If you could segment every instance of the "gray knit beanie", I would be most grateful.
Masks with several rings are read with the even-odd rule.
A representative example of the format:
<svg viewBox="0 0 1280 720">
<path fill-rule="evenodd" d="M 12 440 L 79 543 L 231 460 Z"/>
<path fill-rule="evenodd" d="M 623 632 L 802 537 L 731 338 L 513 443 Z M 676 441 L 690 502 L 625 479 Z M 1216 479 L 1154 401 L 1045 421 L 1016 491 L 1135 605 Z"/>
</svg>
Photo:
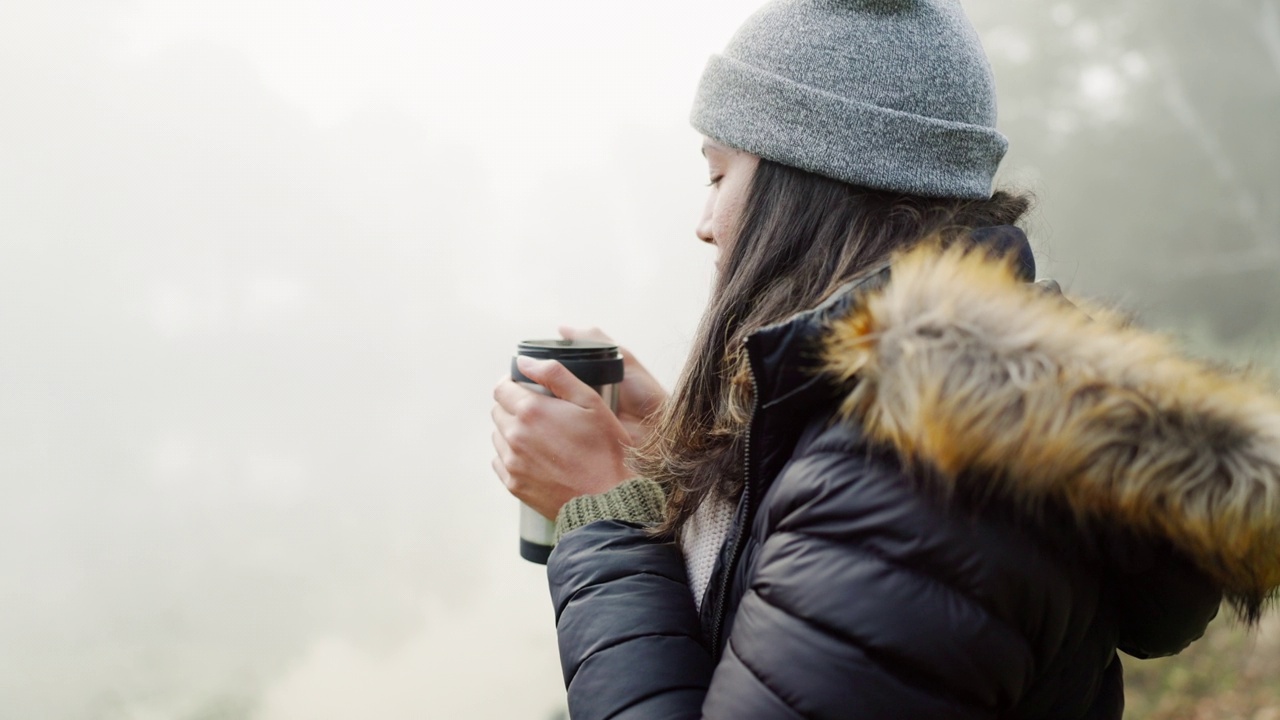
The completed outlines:
<svg viewBox="0 0 1280 720">
<path fill-rule="evenodd" d="M 775 0 L 754 14 L 737 32 L 722 55 L 713 55 L 702 76 L 691 118 L 698 131 L 723 143 L 770 160 L 854 184 L 925 196 L 988 199 L 991 195 L 993 176 L 1007 148 L 1007 139 L 995 130 L 996 100 L 994 81 L 984 51 L 958 0 Z"/>
</svg>

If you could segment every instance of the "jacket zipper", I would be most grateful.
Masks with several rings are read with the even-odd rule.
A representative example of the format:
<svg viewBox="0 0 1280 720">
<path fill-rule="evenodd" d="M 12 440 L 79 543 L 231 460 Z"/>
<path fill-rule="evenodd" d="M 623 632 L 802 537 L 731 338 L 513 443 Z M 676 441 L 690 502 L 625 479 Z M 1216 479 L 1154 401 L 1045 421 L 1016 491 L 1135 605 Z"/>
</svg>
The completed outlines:
<svg viewBox="0 0 1280 720">
<path fill-rule="evenodd" d="M 737 527 L 735 536 L 721 580 L 711 635 L 711 651 L 717 659 L 721 656 L 720 649 L 720 636 L 723 630 L 725 610 L 727 603 L 727 595 L 737 557 L 741 549 L 750 520 L 750 470 L 751 432 L 759 406 L 759 394 L 754 369 L 751 364 L 749 350 L 744 346 L 752 392 L 752 405 L 744 436 L 743 465 L 743 494 L 741 500 L 743 507 L 741 526 Z"/>
</svg>

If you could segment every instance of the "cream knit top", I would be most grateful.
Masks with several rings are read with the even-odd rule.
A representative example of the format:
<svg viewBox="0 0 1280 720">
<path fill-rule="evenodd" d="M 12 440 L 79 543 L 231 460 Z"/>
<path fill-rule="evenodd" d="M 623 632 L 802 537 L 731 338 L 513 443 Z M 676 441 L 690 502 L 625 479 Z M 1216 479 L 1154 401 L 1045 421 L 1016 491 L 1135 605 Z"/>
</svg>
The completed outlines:
<svg viewBox="0 0 1280 720">
<path fill-rule="evenodd" d="M 596 520 L 612 519 L 642 524 L 656 524 L 664 518 L 665 494 L 654 481 L 643 478 L 634 478 L 605 493 L 577 497 L 569 501 L 559 512 L 556 523 L 556 538 Z M 692 595 L 696 606 L 700 609 L 714 566 L 733 520 L 735 503 L 712 497 L 705 500 L 681 531 L 681 545 Z"/>
<path fill-rule="evenodd" d="M 733 520 L 734 506 L 722 499 L 709 497 L 702 503 L 682 530 L 681 544 L 688 575 L 690 587 L 696 606 L 700 609 L 712 572 Z"/>
</svg>

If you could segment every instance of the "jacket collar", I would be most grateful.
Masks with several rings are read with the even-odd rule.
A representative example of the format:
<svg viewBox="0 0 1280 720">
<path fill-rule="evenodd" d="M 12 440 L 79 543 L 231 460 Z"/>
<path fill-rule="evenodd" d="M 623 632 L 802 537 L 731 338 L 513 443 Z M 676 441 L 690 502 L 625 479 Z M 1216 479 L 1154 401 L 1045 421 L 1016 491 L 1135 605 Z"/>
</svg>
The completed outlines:
<svg viewBox="0 0 1280 720">
<path fill-rule="evenodd" d="M 820 305 L 794 315 L 782 322 L 757 330 L 748 337 L 746 343 L 754 376 L 758 408 L 765 409 L 783 403 L 811 401 L 831 393 L 830 379 L 825 377 L 823 350 L 824 339 L 834 319 L 847 316 L 860 297 L 883 288 L 890 278 L 890 261 L 884 261 L 867 269 L 835 291 Z M 1025 233 L 1017 227 L 1007 225 L 975 229 L 963 246 L 983 249 L 988 256 L 1007 258 L 1019 279 L 1029 282 L 1035 279 L 1036 267 L 1033 253 Z"/>
</svg>

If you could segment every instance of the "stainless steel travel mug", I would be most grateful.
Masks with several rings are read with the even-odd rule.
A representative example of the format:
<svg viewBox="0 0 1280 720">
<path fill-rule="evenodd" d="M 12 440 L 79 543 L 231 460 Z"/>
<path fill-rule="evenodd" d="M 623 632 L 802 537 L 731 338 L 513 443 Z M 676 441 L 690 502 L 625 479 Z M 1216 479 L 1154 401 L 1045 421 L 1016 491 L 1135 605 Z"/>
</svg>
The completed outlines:
<svg viewBox="0 0 1280 720">
<path fill-rule="evenodd" d="M 598 392 L 612 412 L 617 412 L 618 386 L 623 378 L 623 362 L 616 345 L 585 340 L 532 340 L 519 343 L 516 354 L 541 359 L 553 359 L 562 363 L 571 373 Z M 520 507 L 520 555 L 531 562 L 546 564 L 554 544 L 555 524 L 522 503 Z M 550 395 L 550 391 L 535 383 L 520 372 L 513 356 L 511 363 L 511 376 L 513 380 L 543 394 Z"/>
</svg>

